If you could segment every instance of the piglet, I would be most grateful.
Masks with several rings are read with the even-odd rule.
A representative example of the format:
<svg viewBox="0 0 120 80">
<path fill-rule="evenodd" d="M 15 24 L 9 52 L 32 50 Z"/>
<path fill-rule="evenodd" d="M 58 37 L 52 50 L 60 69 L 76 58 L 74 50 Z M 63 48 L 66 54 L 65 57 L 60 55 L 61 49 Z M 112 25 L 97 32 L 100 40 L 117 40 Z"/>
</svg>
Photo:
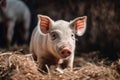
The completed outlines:
<svg viewBox="0 0 120 80">
<path fill-rule="evenodd" d="M 30 46 L 30 52 L 33 56 L 40 68 L 41 69 L 45 70 L 46 69 L 45 65 L 47 65 L 49 68 L 51 65 L 55 65 L 56 66 L 56 70 L 62 73 L 65 68 L 70 68 L 72 71 L 73 67 L 74 56 L 75 48 L 75 34 L 79 35 L 77 36 L 82 36 L 84 33 L 86 29 L 86 23 L 87 17 L 85 16 L 76 18 L 70 22 L 62 20 L 54 21 L 49 17 L 44 15 L 38 15 L 38 22 L 37 26 L 34 30 L 31 37 Z"/>
</svg>

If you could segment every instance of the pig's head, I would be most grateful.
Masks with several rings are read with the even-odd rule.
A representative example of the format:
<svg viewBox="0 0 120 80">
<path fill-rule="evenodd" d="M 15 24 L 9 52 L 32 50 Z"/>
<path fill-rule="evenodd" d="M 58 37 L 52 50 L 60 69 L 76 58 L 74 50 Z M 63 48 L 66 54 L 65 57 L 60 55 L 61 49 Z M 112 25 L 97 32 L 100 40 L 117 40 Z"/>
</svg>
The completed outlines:
<svg viewBox="0 0 120 80">
<path fill-rule="evenodd" d="M 53 52 L 53 55 L 59 55 L 61 59 L 62 58 L 66 58 L 70 56 L 72 54 L 74 54 L 75 46 L 75 34 L 79 36 L 82 36 L 84 33 L 86 29 L 86 22 L 87 18 L 86 16 L 80 17 L 77 18 L 69 22 L 62 20 L 54 21 L 50 18 L 47 16 L 42 15 L 38 15 L 38 26 L 39 32 L 43 34 L 44 35 L 48 36 L 49 38 L 47 42 L 48 42 L 49 49 Z"/>
</svg>

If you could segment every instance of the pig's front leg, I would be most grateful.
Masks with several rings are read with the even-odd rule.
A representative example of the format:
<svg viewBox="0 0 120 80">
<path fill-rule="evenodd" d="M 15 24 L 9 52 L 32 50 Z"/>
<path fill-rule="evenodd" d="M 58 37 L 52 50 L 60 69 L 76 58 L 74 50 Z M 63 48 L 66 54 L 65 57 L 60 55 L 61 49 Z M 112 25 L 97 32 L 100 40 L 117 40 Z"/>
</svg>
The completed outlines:
<svg viewBox="0 0 120 80">
<path fill-rule="evenodd" d="M 61 66 L 61 65 L 63 62 L 63 60 L 61 58 L 58 62 L 58 64 L 56 70 L 57 71 L 61 73 L 65 72 L 64 71 Z"/>
<path fill-rule="evenodd" d="M 67 67 L 69 67 L 71 71 L 73 71 L 73 67 L 74 57 L 74 53 L 72 53 L 68 60 L 68 64 Z"/>
<path fill-rule="evenodd" d="M 8 25 L 8 29 L 7 34 L 8 44 L 10 44 L 12 40 L 14 32 L 15 21 L 9 21 Z"/>
<path fill-rule="evenodd" d="M 26 15 L 24 19 L 24 35 L 23 36 L 25 41 L 27 41 L 28 37 L 29 37 L 29 33 L 30 21 L 30 14 L 28 15 Z"/>
</svg>

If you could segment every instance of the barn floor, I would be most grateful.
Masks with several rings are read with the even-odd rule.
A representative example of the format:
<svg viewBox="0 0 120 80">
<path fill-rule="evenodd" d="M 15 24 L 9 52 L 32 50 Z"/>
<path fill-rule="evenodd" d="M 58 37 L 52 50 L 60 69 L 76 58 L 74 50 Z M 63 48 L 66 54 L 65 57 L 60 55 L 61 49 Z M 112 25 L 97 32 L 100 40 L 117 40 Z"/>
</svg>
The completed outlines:
<svg viewBox="0 0 120 80">
<path fill-rule="evenodd" d="M 74 66 L 74 67 L 73 71 L 68 70 L 70 69 L 65 69 L 63 74 L 53 71 L 51 67 L 51 69 L 47 68 L 48 69 L 48 73 L 45 72 L 37 68 L 37 67 L 31 56 L 31 55 L 28 54 L 28 48 L 25 44 L 24 46 L 19 46 L 21 47 L 15 46 L 8 49 L 0 49 L 1 54 L 0 55 L 0 80 L 120 80 L 120 59 L 116 61 L 113 62 L 108 60 L 104 58 L 99 58 L 99 56 L 100 52 L 98 51 L 91 52 L 86 54 L 87 53 L 83 53 L 79 56 L 75 57 Z"/>
</svg>

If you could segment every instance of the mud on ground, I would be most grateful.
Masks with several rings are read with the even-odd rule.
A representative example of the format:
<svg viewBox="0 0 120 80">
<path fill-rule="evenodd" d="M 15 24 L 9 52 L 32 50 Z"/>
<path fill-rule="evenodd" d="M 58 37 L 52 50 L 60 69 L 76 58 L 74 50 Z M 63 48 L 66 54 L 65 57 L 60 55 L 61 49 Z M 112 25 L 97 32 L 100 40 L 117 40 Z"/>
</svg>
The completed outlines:
<svg viewBox="0 0 120 80">
<path fill-rule="evenodd" d="M 73 71 L 68 70 L 70 69 L 65 69 L 63 74 L 53 71 L 52 72 L 52 67 L 50 70 L 48 67 L 48 73 L 45 72 L 39 69 L 33 59 L 29 53 L 28 55 L 28 48 L 27 46 L 17 47 L 19 46 L 15 46 L 8 49 L 0 49 L 1 53 L 0 54 L 0 80 L 119 80 L 120 78 L 120 59 L 116 61 L 112 62 L 113 61 L 108 61 L 107 59 L 103 58 L 99 58 L 99 56 L 100 52 L 98 51 L 91 52 L 86 54 L 87 53 L 82 53 L 81 56 L 79 56 L 75 57 L 74 66 L 74 67 Z"/>
</svg>

